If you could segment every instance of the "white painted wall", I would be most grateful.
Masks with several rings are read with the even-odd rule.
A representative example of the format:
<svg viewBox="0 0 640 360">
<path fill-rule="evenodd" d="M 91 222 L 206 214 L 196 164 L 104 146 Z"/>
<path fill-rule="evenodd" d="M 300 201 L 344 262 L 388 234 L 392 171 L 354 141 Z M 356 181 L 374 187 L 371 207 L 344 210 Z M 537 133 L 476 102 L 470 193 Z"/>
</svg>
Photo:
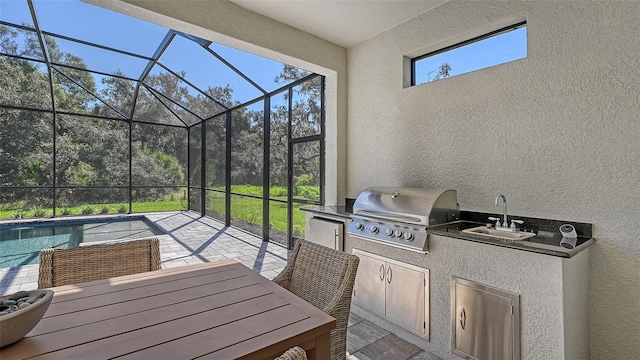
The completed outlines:
<svg viewBox="0 0 640 360">
<path fill-rule="evenodd" d="M 326 76 L 326 132 L 326 189 L 325 200 L 327 204 L 344 203 L 346 184 L 346 77 L 346 49 L 322 39 L 247 10 L 227 0 L 206 1 L 202 0 L 174 0 L 168 1 L 146 0 L 83 0 L 83 1 L 222 44 L 315 72 Z"/>
<path fill-rule="evenodd" d="M 370 185 L 413 186 L 456 189 L 462 210 L 500 212 L 492 205 L 496 195 L 502 192 L 508 198 L 510 214 L 593 223 L 597 242 L 590 251 L 591 276 L 589 290 L 591 359 L 636 359 L 640 351 L 640 96 L 640 1 L 459 1 L 453 0 L 348 50 L 347 196 L 354 197 Z M 403 88 L 404 56 L 414 56 L 458 42 L 524 19 L 528 22 L 528 58 L 521 60 L 415 87 Z"/>
</svg>

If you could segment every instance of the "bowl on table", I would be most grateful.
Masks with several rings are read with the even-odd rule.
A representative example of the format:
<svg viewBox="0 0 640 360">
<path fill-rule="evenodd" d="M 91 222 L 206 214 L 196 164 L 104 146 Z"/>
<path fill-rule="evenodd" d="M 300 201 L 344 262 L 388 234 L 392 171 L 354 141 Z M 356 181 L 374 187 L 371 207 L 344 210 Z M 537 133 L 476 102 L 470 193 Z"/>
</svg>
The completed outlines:
<svg viewBox="0 0 640 360">
<path fill-rule="evenodd" d="M 53 290 L 33 290 L 29 291 L 21 291 L 17 293 L 3 296 L 0 297 L 0 347 L 4 347 L 21 339 L 31 331 L 43 317 L 49 306 L 52 300 L 53 294 Z M 29 303 L 29 305 L 24 305 L 24 303 Z"/>
</svg>

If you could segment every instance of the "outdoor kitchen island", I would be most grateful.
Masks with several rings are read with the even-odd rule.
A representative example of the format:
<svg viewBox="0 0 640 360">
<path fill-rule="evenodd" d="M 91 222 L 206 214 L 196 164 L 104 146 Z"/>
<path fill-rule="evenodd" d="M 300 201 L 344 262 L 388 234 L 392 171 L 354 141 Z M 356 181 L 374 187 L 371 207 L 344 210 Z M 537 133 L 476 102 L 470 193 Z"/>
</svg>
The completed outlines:
<svg viewBox="0 0 640 360">
<path fill-rule="evenodd" d="M 459 221 L 428 228 L 428 254 L 421 253 L 354 236 L 344 236 L 344 252 L 368 255 L 373 260 L 387 259 L 386 265 L 404 264 L 408 268 L 426 269 L 425 282 L 426 336 L 366 305 L 359 303 L 357 292 L 352 305 L 352 312 L 445 359 L 460 359 L 452 350 L 451 336 L 462 321 L 458 308 L 452 304 L 453 279 L 461 279 L 517 295 L 519 301 L 517 315 L 519 326 L 509 330 L 518 335 L 517 344 L 513 344 L 513 359 L 580 359 L 589 357 L 589 314 L 588 309 L 589 247 L 593 242 L 590 225 L 575 223 L 579 238 L 577 246 L 573 249 L 566 249 L 559 245 L 560 235 L 555 221 L 525 218 L 539 234 L 525 245 L 526 239 L 520 245 L 513 241 L 487 239 L 462 232 L 465 227 L 483 225 L 480 221 L 485 214 L 461 211 Z M 344 212 L 344 207 L 326 207 L 306 208 L 307 218 L 328 216 L 334 220 L 352 221 Z M 362 277 L 386 278 L 376 271 L 359 271 L 355 287 Z M 385 295 L 387 300 L 394 297 Z"/>
</svg>

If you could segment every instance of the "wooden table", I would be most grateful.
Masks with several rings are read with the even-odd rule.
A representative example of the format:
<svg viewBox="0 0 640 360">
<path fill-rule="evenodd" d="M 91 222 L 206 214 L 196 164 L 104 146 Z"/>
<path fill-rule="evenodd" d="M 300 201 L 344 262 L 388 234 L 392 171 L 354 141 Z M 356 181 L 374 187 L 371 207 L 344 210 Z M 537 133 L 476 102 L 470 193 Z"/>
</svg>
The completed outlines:
<svg viewBox="0 0 640 360">
<path fill-rule="evenodd" d="M 304 347 L 310 359 L 324 360 L 330 358 L 330 331 L 335 328 L 335 319 L 233 259 L 224 261 L 156 271 L 54 288 L 55 295 L 45 316 L 25 338 L 0 350 L 0 359 L 104 359 L 108 358 L 133 359 L 273 359 L 295 345 Z"/>
</svg>

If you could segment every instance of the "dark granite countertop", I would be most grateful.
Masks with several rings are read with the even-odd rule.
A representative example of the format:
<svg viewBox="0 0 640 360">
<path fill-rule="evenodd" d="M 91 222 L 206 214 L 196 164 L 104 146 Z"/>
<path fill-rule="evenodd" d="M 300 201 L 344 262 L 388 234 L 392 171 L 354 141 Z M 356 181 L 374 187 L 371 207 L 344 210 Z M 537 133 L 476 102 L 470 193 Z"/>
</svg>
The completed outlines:
<svg viewBox="0 0 640 360">
<path fill-rule="evenodd" d="M 506 240 L 493 237 L 463 233 L 462 230 L 485 225 L 485 223 L 462 220 L 429 228 L 427 232 L 430 234 L 493 245 L 511 248 L 526 251 L 567 258 L 572 257 L 588 247 L 596 241 L 593 238 L 579 235 L 574 249 L 568 249 L 559 244 L 563 237 L 558 230 L 554 232 L 541 230 L 534 231 L 536 236 L 523 240 Z"/>
<path fill-rule="evenodd" d="M 352 213 L 352 206 L 338 205 L 336 206 L 316 206 L 304 207 L 300 208 L 300 210 L 319 213 L 340 217 L 348 219 Z"/>
</svg>

